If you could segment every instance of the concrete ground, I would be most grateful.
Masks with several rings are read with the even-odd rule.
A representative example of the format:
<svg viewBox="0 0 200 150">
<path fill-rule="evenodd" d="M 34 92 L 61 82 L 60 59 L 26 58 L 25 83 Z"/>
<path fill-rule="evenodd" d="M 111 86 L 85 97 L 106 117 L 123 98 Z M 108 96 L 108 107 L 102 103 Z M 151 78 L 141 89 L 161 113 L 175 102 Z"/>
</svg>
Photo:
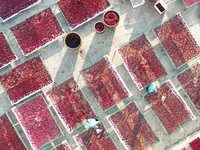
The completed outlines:
<svg viewBox="0 0 200 150">
<path fill-rule="evenodd" d="M 200 121 L 199 116 L 180 87 L 175 77 L 175 75 L 197 61 L 197 59 L 185 65 L 178 69 L 175 69 L 152 32 L 152 28 L 171 17 L 177 13 L 180 12 L 187 23 L 192 33 L 196 38 L 198 43 L 200 43 L 200 20 L 197 16 L 197 14 L 200 10 L 200 3 L 187 9 L 184 6 L 183 2 L 180 0 L 164 0 L 168 7 L 167 12 L 161 15 L 153 8 L 154 3 L 147 0 L 145 4 L 139 7 L 133 9 L 129 0 L 109 0 L 113 6 L 113 9 L 119 12 L 121 19 L 119 25 L 115 28 L 106 28 L 106 31 L 102 34 L 95 33 L 94 28 L 94 23 L 97 21 L 102 21 L 102 15 L 74 30 L 82 36 L 83 43 L 79 50 L 71 50 L 66 48 L 63 42 L 63 38 L 41 49 L 28 57 L 23 56 L 17 43 L 9 28 L 38 12 L 50 6 L 56 14 L 67 34 L 70 31 L 68 26 L 56 5 L 57 0 L 43 0 L 40 4 L 18 15 L 5 23 L 0 23 L 0 31 L 4 31 L 10 43 L 19 59 L 10 65 L 0 70 L 0 74 L 14 67 L 38 53 L 43 60 L 54 81 L 55 81 L 52 86 L 55 86 L 68 79 L 69 77 L 74 76 L 80 86 L 87 97 L 93 108 L 101 121 L 103 121 L 109 133 L 113 138 L 120 150 L 124 150 L 125 149 L 119 141 L 117 136 L 105 118 L 105 117 L 119 108 L 113 107 L 112 109 L 105 113 L 96 102 L 83 81 L 79 73 L 79 71 L 99 59 L 108 54 L 117 70 L 133 95 L 130 99 L 125 100 L 123 103 L 127 103 L 133 100 L 135 101 L 157 135 L 160 141 L 147 150 L 164 150 L 184 139 L 200 129 Z M 151 43 L 155 51 L 167 72 L 168 74 L 166 77 L 159 80 L 160 83 L 168 79 L 170 79 L 176 87 L 196 117 L 197 119 L 185 126 L 175 133 L 168 135 L 166 134 L 142 98 L 147 91 L 147 89 L 139 91 L 126 70 L 121 60 L 115 50 L 115 49 L 142 33 L 143 31 Z M 23 132 L 21 132 L 21 128 L 10 110 L 12 107 L 2 87 L 0 87 L 0 115 L 7 112 L 12 119 L 16 127 L 19 131 L 30 150 L 31 148 Z M 84 126 L 69 135 L 56 115 L 56 121 L 60 124 L 61 128 L 64 133 L 63 137 L 47 145 L 43 149 L 49 149 L 53 145 L 58 144 L 66 138 L 72 149 L 77 149 L 77 146 L 71 137 L 84 129 Z M 48 90 L 47 88 L 42 91 Z"/>
</svg>

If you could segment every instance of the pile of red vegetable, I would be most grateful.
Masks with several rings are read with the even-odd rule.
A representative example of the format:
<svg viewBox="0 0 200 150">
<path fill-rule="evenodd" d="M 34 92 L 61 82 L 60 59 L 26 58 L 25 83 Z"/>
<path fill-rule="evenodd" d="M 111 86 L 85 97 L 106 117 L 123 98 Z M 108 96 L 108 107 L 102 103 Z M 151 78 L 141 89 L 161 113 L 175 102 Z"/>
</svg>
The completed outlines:
<svg viewBox="0 0 200 150">
<path fill-rule="evenodd" d="M 60 25 L 50 7 L 37 14 L 14 26 L 11 29 L 11 30 L 16 38 L 18 43 L 20 46 L 24 55 L 27 55 L 33 52 L 39 48 L 43 46 L 52 41 L 58 37 L 63 35 L 64 33 Z"/>
<path fill-rule="evenodd" d="M 35 92 L 47 86 L 53 82 L 48 72 L 43 64 L 43 63 L 39 56 L 36 56 L 29 60 L 16 67 L 10 71 L 0 76 L 0 80 L 10 99 L 12 105 L 17 103 L 26 97 L 29 96 Z"/>
<path fill-rule="evenodd" d="M 6 39 L 3 33 L 1 31 L 0 36 L 0 68 L 4 67 L 5 66 L 11 62 L 12 62 L 17 59 L 17 58 L 12 51 L 7 41 L 6 40 Z"/>
<path fill-rule="evenodd" d="M 121 139 L 129 150 L 134 149 L 140 150 L 145 149 L 155 143 L 158 142 L 158 139 L 149 125 L 134 103 L 130 103 L 127 107 L 119 111 L 115 114 L 108 118 L 109 121 L 113 126 L 117 132 Z"/>
<path fill-rule="evenodd" d="M 96 15 L 101 13 L 108 8 L 111 7 L 111 6 L 108 0 L 97 0 L 93 1 L 89 0 L 61 0 L 57 3 L 65 17 L 71 29 L 72 29 L 85 22 Z"/>
<path fill-rule="evenodd" d="M 43 97 L 40 95 L 34 98 L 22 105 L 14 108 L 13 111 L 17 117 L 27 136 L 31 144 L 31 145 L 34 149 L 38 149 L 39 148 L 45 144 L 60 136 L 61 136 L 60 130 L 59 129 L 47 106 L 44 101 Z"/>
<path fill-rule="evenodd" d="M 189 143 L 190 147 L 194 150 L 199 150 L 200 146 L 200 138 L 198 138 L 193 141 Z"/>
<path fill-rule="evenodd" d="M 78 86 L 73 77 L 63 83 L 54 88 L 46 93 L 46 94 L 49 98 L 61 119 L 62 119 L 69 133 L 70 133 L 76 128 L 78 124 L 81 124 L 83 120 L 91 118 L 93 118 L 96 116 L 91 108 L 89 104 L 83 95 L 81 91 Z"/>
<path fill-rule="evenodd" d="M 93 94 L 99 103 L 101 107 L 105 110 L 111 107 L 122 100 L 123 100 L 131 95 L 130 94 L 117 73 L 114 69 L 110 60 L 108 56 L 104 56 L 103 58 L 91 66 L 81 71 L 81 73 L 86 82 L 90 89 Z"/>
<path fill-rule="evenodd" d="M 200 0 L 183 0 L 186 6 L 187 7 L 188 7 L 198 2 Z"/>
<path fill-rule="evenodd" d="M 168 134 L 170 134 L 177 130 L 190 121 L 192 121 L 194 117 L 188 107 L 186 107 L 186 104 L 183 99 L 182 100 L 179 94 L 174 92 L 177 90 L 175 90 L 173 84 L 172 85 L 171 81 L 167 81 L 159 87 L 159 92 L 157 93 L 151 93 L 147 94 L 144 98 L 147 103 L 151 106 L 151 108 L 157 116 L 162 125 Z M 164 95 L 165 99 L 163 101 L 163 97 Z"/>
<path fill-rule="evenodd" d="M 17 134 L 15 130 L 9 120 L 7 116 L 6 115 L 5 113 L 4 115 L 0 116 L 0 149 L 3 150 L 26 150 L 26 147 L 25 147 L 20 139 Z"/>
<path fill-rule="evenodd" d="M 74 136 L 74 138 L 78 144 L 81 149 L 84 150 L 117 150 L 117 149 L 111 138 L 109 136 L 104 127 L 102 123 L 98 125 L 100 130 L 101 128 L 102 130 L 98 135 L 94 128 L 92 128 L 89 130 L 78 135 Z"/>
<path fill-rule="evenodd" d="M 177 76 L 177 78 L 185 91 L 189 97 L 191 101 L 194 105 L 199 113 L 200 113 L 200 91 L 199 93 L 200 85 L 200 64 L 198 63 L 196 64 L 190 68 L 186 70 Z"/>
<path fill-rule="evenodd" d="M 145 86 L 158 79 L 167 74 L 166 73 L 166 72 L 162 65 L 156 56 L 149 42 L 146 38 L 144 34 L 141 35 L 141 36 L 127 44 L 121 47 L 117 50 L 121 56 L 122 59 L 125 65 L 135 82 L 138 88 L 141 89 Z"/>
<path fill-rule="evenodd" d="M 166 22 L 159 26 L 154 29 L 154 30 L 160 41 L 162 45 L 170 57 L 172 61 L 177 68 L 184 64 L 188 61 L 197 56 L 200 54 L 200 48 L 197 43 L 195 39 L 191 33 L 186 23 L 182 17 L 180 13 L 177 14 L 177 15 L 170 19 Z"/>
<path fill-rule="evenodd" d="M 0 11 L 0 16 L 4 21 L 15 15 L 21 11 L 26 9 L 32 5 L 33 5 L 39 2 L 39 0 L 27 0 L 29 1 L 25 0 L 1 0 L 0 3 L 1 8 Z"/>
</svg>

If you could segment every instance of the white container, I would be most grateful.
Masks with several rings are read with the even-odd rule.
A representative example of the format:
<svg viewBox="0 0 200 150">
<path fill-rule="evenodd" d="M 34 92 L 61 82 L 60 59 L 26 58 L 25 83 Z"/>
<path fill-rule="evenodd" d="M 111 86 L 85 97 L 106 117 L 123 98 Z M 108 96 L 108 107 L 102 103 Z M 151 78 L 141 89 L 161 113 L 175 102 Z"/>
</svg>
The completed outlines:
<svg viewBox="0 0 200 150">
<path fill-rule="evenodd" d="M 130 0 L 133 8 L 135 8 L 144 4 L 145 2 L 145 0 Z"/>
<path fill-rule="evenodd" d="M 161 0 L 158 0 L 154 5 L 155 9 L 157 10 L 159 14 L 161 14 L 165 12 L 167 8 L 166 4 Z"/>
</svg>

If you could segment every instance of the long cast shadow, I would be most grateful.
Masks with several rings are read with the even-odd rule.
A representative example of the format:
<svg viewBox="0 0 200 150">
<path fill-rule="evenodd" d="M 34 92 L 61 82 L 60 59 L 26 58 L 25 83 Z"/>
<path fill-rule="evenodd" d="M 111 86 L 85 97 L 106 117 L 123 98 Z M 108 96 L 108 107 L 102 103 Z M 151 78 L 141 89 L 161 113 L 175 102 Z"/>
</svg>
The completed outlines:
<svg viewBox="0 0 200 150">
<path fill-rule="evenodd" d="M 142 125 L 144 118 L 142 114 L 140 112 L 137 119 L 137 125 L 136 123 L 135 129 L 132 135 L 131 139 L 131 143 L 130 147 L 133 148 L 134 148 L 134 143 L 135 145 L 136 138 Z"/>
</svg>

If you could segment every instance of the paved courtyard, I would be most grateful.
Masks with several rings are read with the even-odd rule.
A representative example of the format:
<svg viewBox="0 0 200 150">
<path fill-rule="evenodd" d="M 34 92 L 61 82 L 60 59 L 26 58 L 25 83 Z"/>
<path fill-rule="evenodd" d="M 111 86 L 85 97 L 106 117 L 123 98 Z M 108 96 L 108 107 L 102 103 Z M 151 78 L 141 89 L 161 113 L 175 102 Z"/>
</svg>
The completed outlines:
<svg viewBox="0 0 200 150">
<path fill-rule="evenodd" d="M 10 29 L 13 26 L 21 22 L 27 18 L 49 7 L 51 7 L 53 11 L 56 15 L 66 33 L 70 32 L 70 30 L 56 3 L 59 0 L 42 0 L 42 2 L 34 7 L 23 12 L 11 19 L 5 23 L 0 22 L 0 31 L 3 31 L 7 37 L 9 42 L 17 56 L 18 60 L 6 67 L 0 70 L 0 75 L 34 56 L 38 53 L 43 61 L 53 80 L 53 84 L 44 89 L 41 92 L 45 98 L 44 92 L 60 84 L 73 76 L 86 96 L 98 119 L 103 122 L 109 134 L 111 135 L 119 150 L 125 150 L 124 146 L 121 144 L 117 135 L 107 120 L 106 117 L 114 112 L 129 102 L 134 101 L 149 123 L 155 133 L 159 137 L 159 141 L 147 150 L 164 150 L 170 148 L 177 150 L 188 146 L 186 143 L 195 137 L 200 136 L 200 131 L 198 135 L 200 128 L 200 117 L 178 82 L 176 76 L 182 71 L 196 63 L 200 58 L 199 56 L 191 61 L 176 69 L 165 52 L 162 48 L 152 30 L 155 27 L 180 12 L 196 40 L 200 45 L 200 18 L 198 18 L 197 14 L 200 10 L 200 3 L 186 9 L 182 1 L 180 0 L 164 0 L 168 8 L 164 14 L 160 15 L 153 7 L 154 3 L 147 0 L 144 5 L 133 9 L 129 0 L 109 0 L 115 10 L 120 14 L 120 22 L 116 28 L 106 28 L 105 32 L 101 34 L 96 33 L 94 30 L 94 24 L 98 21 L 102 21 L 102 15 L 99 16 L 74 30 L 80 34 L 82 38 L 82 44 L 79 50 L 75 50 L 67 49 L 64 43 L 64 38 L 61 38 L 36 52 L 28 56 L 23 55 Z M 167 73 L 165 77 L 158 79 L 157 83 L 160 84 L 169 79 L 171 80 L 197 119 L 192 121 L 173 134 L 167 135 L 143 99 L 143 97 L 147 92 L 147 87 L 139 91 L 123 64 L 121 59 L 116 51 L 117 48 L 133 39 L 142 33 L 144 33 L 151 44 L 156 54 L 161 62 Z M 132 93 L 132 96 L 113 107 L 107 111 L 103 111 L 102 109 L 91 93 L 85 82 L 80 74 L 80 71 L 103 57 L 104 55 L 108 55 L 111 61 L 131 93 Z M 9 99 L 1 85 L 0 87 L 0 116 L 6 112 L 7 112 L 29 149 L 31 149 L 31 147 L 17 120 L 11 110 L 12 106 Z M 85 125 L 79 128 L 69 135 L 56 114 L 52 107 L 50 107 L 64 135 L 64 136 L 48 144 L 42 148 L 44 150 L 49 149 L 66 139 L 72 149 L 77 150 L 78 147 L 72 137 L 77 134 L 85 130 Z M 180 142 L 180 145 L 175 147 L 170 147 Z"/>
</svg>

